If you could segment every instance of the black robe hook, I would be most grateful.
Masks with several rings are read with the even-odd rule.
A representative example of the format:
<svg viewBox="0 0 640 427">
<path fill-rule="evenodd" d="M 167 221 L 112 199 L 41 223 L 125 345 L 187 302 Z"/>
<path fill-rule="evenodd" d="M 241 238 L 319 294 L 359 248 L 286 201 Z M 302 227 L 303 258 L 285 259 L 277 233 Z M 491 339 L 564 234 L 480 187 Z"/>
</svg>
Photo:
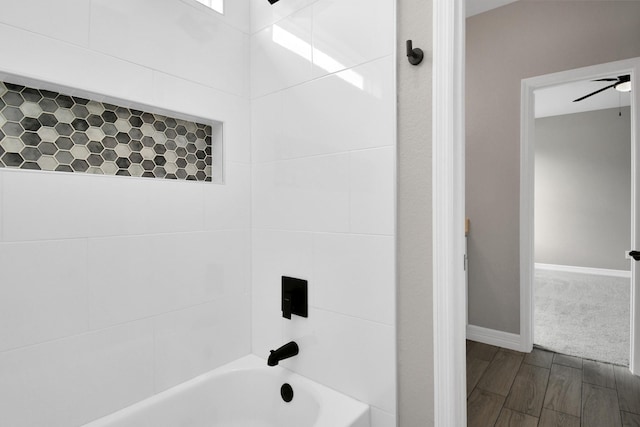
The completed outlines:
<svg viewBox="0 0 640 427">
<path fill-rule="evenodd" d="M 407 48 L 407 55 L 409 62 L 413 65 L 417 65 L 421 63 L 423 59 L 424 55 L 422 49 L 418 48 L 413 48 L 412 44 L 412 40 L 407 40 L 406 44 Z"/>
</svg>

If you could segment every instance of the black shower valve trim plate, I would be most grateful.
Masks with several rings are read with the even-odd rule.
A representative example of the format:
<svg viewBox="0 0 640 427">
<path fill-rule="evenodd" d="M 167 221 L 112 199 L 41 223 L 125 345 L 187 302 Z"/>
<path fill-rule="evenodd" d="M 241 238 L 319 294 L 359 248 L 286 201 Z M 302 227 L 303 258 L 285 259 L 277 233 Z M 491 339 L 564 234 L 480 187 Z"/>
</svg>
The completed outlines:
<svg viewBox="0 0 640 427">
<path fill-rule="evenodd" d="M 293 277 L 282 276 L 282 292 L 281 296 L 282 300 L 281 305 L 282 314 L 284 318 L 291 319 L 292 314 L 307 318 L 308 316 L 308 300 L 307 281 L 302 279 L 292 278 Z"/>
</svg>

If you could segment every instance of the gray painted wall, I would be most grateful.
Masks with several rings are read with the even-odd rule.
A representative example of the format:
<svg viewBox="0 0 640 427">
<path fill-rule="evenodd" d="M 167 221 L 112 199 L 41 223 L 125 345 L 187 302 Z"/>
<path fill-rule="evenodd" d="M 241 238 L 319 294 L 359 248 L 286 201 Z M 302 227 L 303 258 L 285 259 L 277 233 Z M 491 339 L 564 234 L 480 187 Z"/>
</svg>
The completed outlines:
<svg viewBox="0 0 640 427">
<path fill-rule="evenodd" d="M 467 216 L 472 220 L 468 244 L 469 266 L 469 324 L 519 334 L 519 165 L 520 87 L 522 79 L 586 66 L 640 56 L 640 2 L 610 1 L 577 2 L 573 1 L 520 1 L 467 19 L 466 136 L 466 196 Z"/>
<path fill-rule="evenodd" d="M 398 0 L 397 77 L 398 84 L 397 199 L 397 299 L 398 427 L 434 426 L 433 345 L 432 220 L 432 182 L 431 178 L 432 88 L 432 0 Z M 411 66 L 404 55 L 406 39 L 413 39 L 415 47 L 420 47 L 425 53 L 425 60 L 418 66 Z"/>
<path fill-rule="evenodd" d="M 621 270 L 630 270 L 630 262 L 624 258 L 624 251 L 630 249 L 631 172 L 630 117 L 630 107 L 625 107 L 620 112 L 617 108 L 536 119 L 535 127 L 535 261 L 541 263 Z"/>
</svg>

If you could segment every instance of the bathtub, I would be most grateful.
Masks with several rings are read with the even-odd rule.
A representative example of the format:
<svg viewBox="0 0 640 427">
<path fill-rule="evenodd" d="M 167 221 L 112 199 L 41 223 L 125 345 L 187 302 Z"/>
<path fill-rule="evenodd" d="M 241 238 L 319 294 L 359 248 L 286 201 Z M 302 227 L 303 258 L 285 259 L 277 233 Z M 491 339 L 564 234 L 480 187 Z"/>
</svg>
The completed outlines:
<svg viewBox="0 0 640 427">
<path fill-rule="evenodd" d="M 107 416 L 87 424 L 83 427 L 369 427 L 369 407 L 365 404 L 280 367 L 268 367 L 265 360 L 249 355 Z M 288 404 L 281 396 L 281 386 L 286 382 L 293 388 L 293 398 Z"/>
</svg>

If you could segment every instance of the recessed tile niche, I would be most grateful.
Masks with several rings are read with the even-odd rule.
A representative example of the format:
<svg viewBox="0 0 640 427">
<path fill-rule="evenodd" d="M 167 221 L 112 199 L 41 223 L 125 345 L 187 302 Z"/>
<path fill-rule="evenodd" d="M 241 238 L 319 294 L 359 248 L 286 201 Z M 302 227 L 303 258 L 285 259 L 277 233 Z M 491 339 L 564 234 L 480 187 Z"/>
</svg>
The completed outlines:
<svg viewBox="0 0 640 427">
<path fill-rule="evenodd" d="M 212 181 L 212 126 L 64 94 L 4 82 L 0 82 L 0 167 L 37 170 L 70 172 L 200 181 Z"/>
</svg>

